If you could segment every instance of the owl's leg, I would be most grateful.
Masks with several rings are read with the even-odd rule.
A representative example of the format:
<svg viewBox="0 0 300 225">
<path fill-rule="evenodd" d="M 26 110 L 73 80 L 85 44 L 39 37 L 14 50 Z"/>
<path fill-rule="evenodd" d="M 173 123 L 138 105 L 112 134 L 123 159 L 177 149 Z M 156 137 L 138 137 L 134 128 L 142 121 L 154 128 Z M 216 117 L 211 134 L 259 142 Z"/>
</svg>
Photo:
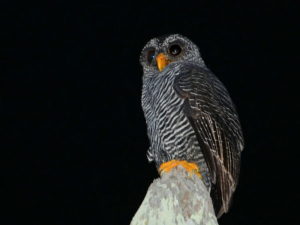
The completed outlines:
<svg viewBox="0 0 300 225">
<path fill-rule="evenodd" d="M 180 165 L 181 166 L 187 170 L 190 174 L 195 174 L 201 178 L 202 180 L 202 176 L 200 172 L 199 171 L 199 167 L 194 163 L 190 163 L 184 160 L 172 160 L 161 164 L 159 168 L 159 171 L 160 173 L 169 172 L 174 168 Z"/>
</svg>

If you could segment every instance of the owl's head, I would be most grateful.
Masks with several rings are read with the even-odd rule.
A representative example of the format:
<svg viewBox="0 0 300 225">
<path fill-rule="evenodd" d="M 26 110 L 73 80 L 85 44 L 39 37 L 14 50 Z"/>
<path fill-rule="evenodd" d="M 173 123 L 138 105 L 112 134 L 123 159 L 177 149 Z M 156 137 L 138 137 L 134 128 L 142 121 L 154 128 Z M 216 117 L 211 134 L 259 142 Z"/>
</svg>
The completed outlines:
<svg viewBox="0 0 300 225">
<path fill-rule="evenodd" d="M 201 57 L 198 47 L 191 41 L 187 38 L 181 35 L 177 34 L 173 34 L 171 35 L 163 36 L 156 38 L 151 39 L 145 46 L 142 51 L 140 57 L 140 62 L 143 67 L 144 73 L 151 73 L 163 71 L 170 63 L 177 62 L 190 62 L 202 65 L 204 66 L 204 63 Z"/>
</svg>

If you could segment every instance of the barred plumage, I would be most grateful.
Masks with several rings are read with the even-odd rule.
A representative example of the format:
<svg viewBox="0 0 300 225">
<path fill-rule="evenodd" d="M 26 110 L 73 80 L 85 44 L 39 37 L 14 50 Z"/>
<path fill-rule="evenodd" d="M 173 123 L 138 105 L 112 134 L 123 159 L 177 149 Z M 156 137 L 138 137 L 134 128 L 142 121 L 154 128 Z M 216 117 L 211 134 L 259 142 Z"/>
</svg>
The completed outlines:
<svg viewBox="0 0 300 225">
<path fill-rule="evenodd" d="M 187 161 L 196 163 L 199 167 L 206 186 L 211 193 L 215 209 L 218 217 L 228 211 L 232 195 L 235 190 L 239 174 L 240 154 L 243 148 L 243 139 L 240 125 L 236 111 L 228 93 L 223 85 L 208 69 L 205 65 L 196 46 L 186 38 L 180 35 L 171 35 L 166 37 L 152 39 L 143 49 L 140 60 L 144 70 L 142 97 L 142 105 L 145 115 L 149 137 L 151 145 L 147 154 L 149 161 L 154 160 L 158 168 L 163 163 L 174 159 Z M 168 57 L 168 66 L 159 72 L 157 62 L 152 58 L 162 53 Z M 177 53 L 172 55 L 172 51 Z"/>
</svg>

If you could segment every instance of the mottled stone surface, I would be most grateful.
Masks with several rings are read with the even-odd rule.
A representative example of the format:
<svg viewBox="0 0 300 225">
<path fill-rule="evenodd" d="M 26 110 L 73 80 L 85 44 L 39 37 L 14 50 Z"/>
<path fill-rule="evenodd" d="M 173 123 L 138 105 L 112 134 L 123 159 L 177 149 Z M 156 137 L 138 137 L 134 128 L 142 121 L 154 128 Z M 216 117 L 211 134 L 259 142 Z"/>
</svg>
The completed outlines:
<svg viewBox="0 0 300 225">
<path fill-rule="evenodd" d="M 209 193 L 202 181 L 197 175 L 190 175 L 180 166 L 173 169 L 171 172 L 162 174 L 161 178 L 156 179 L 150 186 L 143 202 L 132 220 L 131 225 L 208 225 L 218 225 Z"/>
</svg>

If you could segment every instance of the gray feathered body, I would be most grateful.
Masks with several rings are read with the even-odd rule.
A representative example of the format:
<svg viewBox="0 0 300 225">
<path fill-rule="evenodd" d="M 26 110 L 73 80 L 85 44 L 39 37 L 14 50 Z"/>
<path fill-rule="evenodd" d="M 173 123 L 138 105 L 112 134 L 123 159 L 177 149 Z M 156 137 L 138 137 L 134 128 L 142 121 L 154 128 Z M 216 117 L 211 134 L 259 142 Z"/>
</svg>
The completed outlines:
<svg viewBox="0 0 300 225">
<path fill-rule="evenodd" d="M 149 52 L 148 47 L 156 48 L 157 53 L 164 52 L 168 55 L 168 47 L 174 45 L 174 39 L 182 48 L 182 53 L 175 57 L 169 56 L 173 61 L 163 71 L 157 71 L 155 62 L 150 59 L 148 65 L 142 57 L 141 62 L 144 68 L 142 99 L 142 105 L 146 120 L 150 146 L 147 154 L 149 161 L 155 161 L 157 168 L 163 163 L 172 160 L 184 160 L 197 164 L 203 177 L 203 181 L 210 192 L 213 200 L 215 210 L 218 217 L 228 211 L 233 193 L 236 189 L 240 168 L 240 154 L 243 149 L 243 137 L 237 113 L 229 95 L 223 84 L 219 80 L 205 65 L 196 46 L 182 35 L 172 35 L 166 38 L 152 39 L 146 46 L 144 52 Z"/>
<path fill-rule="evenodd" d="M 210 190 L 210 178 L 208 175 L 208 169 L 203 155 L 200 148 L 195 132 L 188 119 L 184 111 L 184 99 L 178 96 L 174 88 L 174 79 L 178 76 L 183 65 L 179 63 L 173 63 L 165 70 L 156 76 L 144 77 L 142 95 L 142 105 L 147 123 L 148 135 L 151 145 L 148 150 L 147 155 L 149 162 L 154 160 L 158 168 L 163 163 L 174 159 L 179 160 L 185 160 L 189 162 L 195 162 L 201 169 L 201 173 L 204 179 L 206 185 Z"/>
</svg>

